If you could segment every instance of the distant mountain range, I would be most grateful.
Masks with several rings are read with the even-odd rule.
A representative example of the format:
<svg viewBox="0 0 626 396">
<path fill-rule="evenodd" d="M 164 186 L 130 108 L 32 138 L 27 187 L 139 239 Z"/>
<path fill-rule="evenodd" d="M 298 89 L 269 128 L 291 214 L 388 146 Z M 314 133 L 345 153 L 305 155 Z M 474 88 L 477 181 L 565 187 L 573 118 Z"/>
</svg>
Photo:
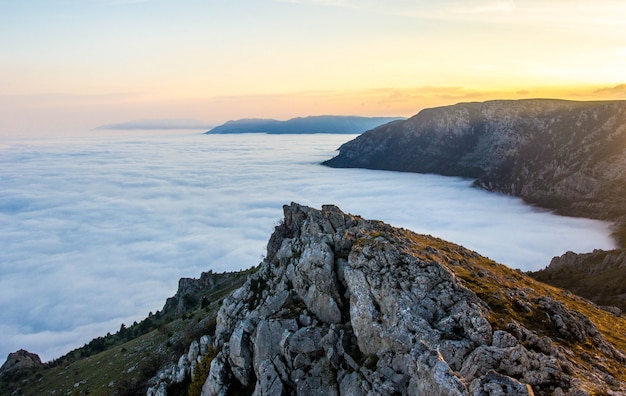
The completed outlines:
<svg viewBox="0 0 626 396">
<path fill-rule="evenodd" d="M 206 133 L 209 134 L 261 133 L 274 134 L 314 134 L 319 133 L 342 134 L 359 134 L 387 123 L 394 121 L 404 119 L 400 117 L 370 117 L 348 116 L 310 116 L 294 118 L 286 121 L 282 121 L 271 119 L 245 119 L 230 121 L 222 125 L 215 127 Z"/>
</svg>

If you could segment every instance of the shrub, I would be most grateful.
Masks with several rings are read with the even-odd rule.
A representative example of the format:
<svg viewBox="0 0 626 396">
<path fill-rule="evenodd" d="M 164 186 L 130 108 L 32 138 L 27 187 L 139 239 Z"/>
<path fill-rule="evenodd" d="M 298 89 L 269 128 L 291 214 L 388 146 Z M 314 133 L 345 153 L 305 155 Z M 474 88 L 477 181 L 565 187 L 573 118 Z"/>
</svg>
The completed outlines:
<svg viewBox="0 0 626 396">
<path fill-rule="evenodd" d="M 193 379 L 189 387 L 189 391 L 188 392 L 189 396 L 200 396 L 202 392 L 202 388 L 208 376 L 210 368 L 210 364 L 217 355 L 217 350 L 213 346 L 209 346 L 209 350 L 202 358 L 200 362 L 196 366 L 193 375 Z"/>
</svg>

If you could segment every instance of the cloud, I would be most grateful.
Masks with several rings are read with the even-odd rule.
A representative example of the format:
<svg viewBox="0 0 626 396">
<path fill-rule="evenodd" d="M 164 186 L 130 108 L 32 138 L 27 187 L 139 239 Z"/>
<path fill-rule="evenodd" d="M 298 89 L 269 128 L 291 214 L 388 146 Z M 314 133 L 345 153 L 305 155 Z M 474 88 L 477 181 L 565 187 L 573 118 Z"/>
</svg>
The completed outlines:
<svg viewBox="0 0 626 396">
<path fill-rule="evenodd" d="M 618 98 L 622 98 L 626 97 L 626 84 L 620 84 L 615 86 L 607 87 L 600 88 L 594 91 L 594 94 L 597 94 L 602 96 L 606 96 Z"/>
<path fill-rule="evenodd" d="M 330 169 L 317 164 L 334 155 L 336 148 L 351 136 L 209 135 L 172 133 L 115 135 L 94 132 L 83 138 L 39 140 L 6 140 L 0 155 L 0 333 L 0 357 L 22 347 L 40 354 L 45 359 L 52 359 L 97 337 L 118 330 L 122 322 L 128 324 L 162 308 L 166 298 L 175 294 L 179 277 L 198 277 L 203 270 L 225 271 L 248 268 L 259 263 L 273 227 L 282 218 L 282 205 L 293 201 L 317 207 L 331 202 L 346 211 L 454 241 L 511 266 L 524 269 L 538 269 L 546 266 L 552 257 L 568 250 L 583 251 L 613 246 L 606 223 L 561 217 L 523 205 L 520 200 L 470 188 L 470 180 L 424 175 L 353 169 Z"/>
</svg>

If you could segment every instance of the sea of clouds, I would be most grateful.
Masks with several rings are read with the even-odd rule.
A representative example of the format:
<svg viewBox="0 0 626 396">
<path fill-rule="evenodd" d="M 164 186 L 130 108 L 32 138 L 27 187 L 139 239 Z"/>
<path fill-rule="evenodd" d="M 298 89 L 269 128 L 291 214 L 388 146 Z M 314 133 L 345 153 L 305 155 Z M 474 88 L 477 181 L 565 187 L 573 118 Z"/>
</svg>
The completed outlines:
<svg viewBox="0 0 626 396">
<path fill-rule="evenodd" d="M 355 169 L 331 169 L 318 164 L 334 155 L 336 147 L 355 136 L 319 135 L 205 135 L 194 133 L 115 134 L 99 131 L 80 138 L 5 141 L 0 148 L 0 335 L 0 361 L 10 352 L 23 348 L 39 354 L 45 360 L 56 358 L 98 336 L 117 331 L 122 323 L 131 324 L 162 308 L 166 298 L 175 294 L 180 277 L 198 277 L 202 271 L 229 271 L 252 267 L 260 262 L 273 227 L 282 219 L 282 205 L 293 201 L 319 208 L 322 204 L 333 203 L 345 211 L 454 241 L 500 262 L 528 271 L 545 267 L 552 257 L 570 250 L 581 252 L 613 247 L 608 223 L 563 217 L 522 204 L 520 200 L 472 188 L 470 179 Z"/>
</svg>

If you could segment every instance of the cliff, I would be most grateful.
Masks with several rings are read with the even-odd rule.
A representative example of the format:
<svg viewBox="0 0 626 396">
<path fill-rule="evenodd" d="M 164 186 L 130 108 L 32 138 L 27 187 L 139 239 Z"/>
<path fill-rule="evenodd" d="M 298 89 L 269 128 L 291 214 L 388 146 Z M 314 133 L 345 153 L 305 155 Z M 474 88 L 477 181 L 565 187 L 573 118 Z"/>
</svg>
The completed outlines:
<svg viewBox="0 0 626 396">
<path fill-rule="evenodd" d="M 0 378 L 6 378 L 14 373 L 22 370 L 35 368 L 40 367 L 43 365 L 39 356 L 22 349 L 13 353 L 9 354 L 6 361 L 0 368 Z"/>
<path fill-rule="evenodd" d="M 595 250 L 590 253 L 579 254 L 568 252 L 559 257 L 554 257 L 546 269 L 534 272 L 528 274 L 536 279 L 570 291 L 586 298 L 601 306 L 613 311 L 617 308 L 622 311 L 626 311 L 626 249 L 619 249 L 611 251 Z"/>
<path fill-rule="evenodd" d="M 246 119 L 229 121 L 206 132 L 208 134 L 256 133 L 279 134 L 308 134 L 321 133 L 344 134 L 359 134 L 376 127 L 400 119 L 397 117 L 369 117 L 347 116 L 311 116 L 307 117 L 299 117 L 284 121 L 280 121 L 271 119 Z"/>
<path fill-rule="evenodd" d="M 374 129 L 341 146 L 339 155 L 323 164 L 334 167 L 354 167 L 458 176 L 475 178 L 475 185 L 489 190 L 521 197 L 528 202 L 569 215 L 611 220 L 623 219 L 626 214 L 626 101 L 581 102 L 541 99 L 510 101 L 503 100 L 480 103 L 461 103 L 456 105 L 423 110 L 406 121 L 397 121 Z"/>
<path fill-rule="evenodd" d="M 277 227 L 268 244 L 267 257 L 243 286 L 225 299 L 218 314 L 214 346 L 218 352 L 213 361 L 201 395 L 222 395 L 231 392 L 260 395 L 301 394 L 337 394 L 480 395 L 499 394 L 522 395 L 551 395 L 618 394 L 626 392 L 624 320 L 599 309 L 589 302 L 543 284 L 452 243 L 343 213 L 335 206 L 324 206 L 321 211 L 294 204 L 285 207 L 285 221 Z"/>
</svg>

